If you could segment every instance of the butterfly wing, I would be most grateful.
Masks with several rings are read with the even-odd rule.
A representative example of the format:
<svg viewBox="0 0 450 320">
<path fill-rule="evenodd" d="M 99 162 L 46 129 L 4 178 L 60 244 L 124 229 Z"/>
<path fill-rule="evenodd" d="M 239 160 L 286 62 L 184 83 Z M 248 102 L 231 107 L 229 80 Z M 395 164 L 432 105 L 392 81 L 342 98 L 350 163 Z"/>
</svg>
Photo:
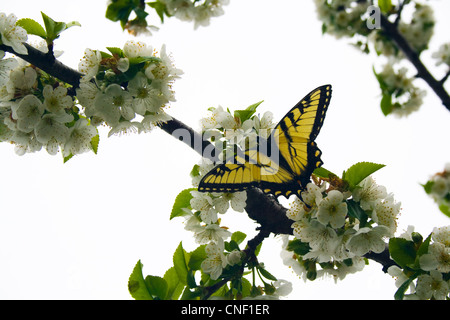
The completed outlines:
<svg viewBox="0 0 450 320">
<path fill-rule="evenodd" d="M 278 186 L 292 180 L 292 175 L 286 170 L 280 167 L 268 157 L 260 152 L 255 148 L 247 150 L 242 156 L 236 156 L 229 159 L 224 163 L 217 166 L 205 175 L 200 182 L 198 190 L 204 192 L 233 192 L 242 191 L 254 186 L 258 187 L 260 182 L 263 180 L 274 189 Z"/>
<path fill-rule="evenodd" d="M 287 113 L 274 129 L 269 140 L 273 139 L 278 150 L 273 150 L 271 157 L 279 153 L 279 165 L 291 174 L 292 179 L 281 185 L 273 185 L 270 177 L 261 180 L 260 184 L 263 191 L 277 195 L 283 195 L 287 197 L 294 193 L 299 194 L 306 186 L 309 181 L 312 172 L 323 164 L 320 157 L 322 153 L 314 141 L 316 138 L 322 126 L 331 97 L 331 85 L 326 85 L 317 88 L 308 94 Z"/>
<path fill-rule="evenodd" d="M 331 85 L 326 85 L 313 90 L 287 113 L 274 129 L 268 141 L 263 142 L 272 145 L 271 141 L 274 141 L 274 147 L 268 147 L 269 152 L 260 152 L 261 145 L 245 151 L 244 155 L 231 157 L 224 163 L 217 166 L 205 175 L 200 182 L 198 190 L 204 192 L 235 192 L 244 190 L 254 186 L 261 188 L 264 192 L 278 196 L 283 195 L 288 198 L 291 194 L 299 194 L 305 187 L 314 169 L 321 166 L 322 162 L 320 158 L 321 152 L 314 141 L 321 128 L 331 96 Z"/>
</svg>

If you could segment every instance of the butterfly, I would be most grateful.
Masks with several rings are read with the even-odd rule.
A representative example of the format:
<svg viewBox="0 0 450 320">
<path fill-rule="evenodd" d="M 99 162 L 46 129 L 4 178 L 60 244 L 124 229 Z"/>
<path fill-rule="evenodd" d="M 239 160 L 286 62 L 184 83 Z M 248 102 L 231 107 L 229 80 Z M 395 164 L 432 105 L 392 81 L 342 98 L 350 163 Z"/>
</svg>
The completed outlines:
<svg viewBox="0 0 450 320">
<path fill-rule="evenodd" d="M 285 115 L 272 131 L 268 139 L 259 138 L 256 145 L 227 158 L 225 162 L 216 166 L 201 179 L 198 189 L 201 192 L 236 192 L 245 190 L 252 187 L 257 187 L 267 194 L 271 194 L 277 197 L 282 195 L 288 198 L 292 195 L 298 195 L 301 199 L 301 193 L 306 187 L 314 170 L 322 165 L 321 152 L 317 145 L 315 140 L 322 126 L 331 97 L 331 85 L 324 85 L 315 89 L 308 94 Z"/>
</svg>

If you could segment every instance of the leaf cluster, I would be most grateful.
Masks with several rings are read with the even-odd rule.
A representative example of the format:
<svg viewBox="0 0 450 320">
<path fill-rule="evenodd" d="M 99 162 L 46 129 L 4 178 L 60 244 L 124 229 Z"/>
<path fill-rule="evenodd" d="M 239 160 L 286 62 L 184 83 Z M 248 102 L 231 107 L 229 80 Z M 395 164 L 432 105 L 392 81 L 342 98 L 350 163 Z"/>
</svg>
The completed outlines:
<svg viewBox="0 0 450 320">
<path fill-rule="evenodd" d="M 28 34 L 36 35 L 40 37 L 46 41 L 48 45 L 52 44 L 54 40 L 58 39 L 61 33 L 71 27 L 76 26 L 82 26 L 78 21 L 72 21 L 67 23 L 63 22 L 58 22 L 49 17 L 45 13 L 41 12 L 44 24 L 44 27 L 33 19 L 27 18 L 21 19 L 17 21 L 17 25 L 20 26 L 26 30 Z"/>
</svg>

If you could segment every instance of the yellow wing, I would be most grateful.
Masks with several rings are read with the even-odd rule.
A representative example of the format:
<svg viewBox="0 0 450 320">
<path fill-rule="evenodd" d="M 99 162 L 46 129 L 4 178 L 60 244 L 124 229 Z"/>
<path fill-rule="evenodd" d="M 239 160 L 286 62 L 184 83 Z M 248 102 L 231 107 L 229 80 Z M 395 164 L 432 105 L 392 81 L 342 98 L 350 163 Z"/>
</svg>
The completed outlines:
<svg viewBox="0 0 450 320">
<path fill-rule="evenodd" d="M 199 185 L 199 191 L 206 192 L 232 192 L 241 191 L 251 187 L 260 187 L 264 192 L 278 196 L 283 195 L 287 198 L 293 194 L 299 195 L 306 186 L 314 169 L 321 166 L 322 162 L 320 158 L 321 152 L 314 141 L 320 131 L 331 97 L 331 85 L 324 85 L 312 91 L 287 113 L 275 128 L 267 141 L 260 140 L 260 143 L 267 143 L 266 153 L 262 152 L 259 144 L 257 148 L 246 150 L 244 156 L 236 156 L 227 160 L 224 164 L 220 164 L 204 176 Z"/>
</svg>

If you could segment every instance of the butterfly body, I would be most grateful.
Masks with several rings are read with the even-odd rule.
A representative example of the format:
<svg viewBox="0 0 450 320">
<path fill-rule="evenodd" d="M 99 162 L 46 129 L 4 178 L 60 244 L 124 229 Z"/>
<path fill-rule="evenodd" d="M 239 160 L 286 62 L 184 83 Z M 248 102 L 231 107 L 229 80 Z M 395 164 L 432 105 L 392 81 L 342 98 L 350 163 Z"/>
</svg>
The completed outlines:
<svg viewBox="0 0 450 320">
<path fill-rule="evenodd" d="M 258 138 L 257 144 L 228 158 L 224 163 L 217 166 L 207 173 L 200 182 L 198 190 L 202 192 L 233 192 L 242 191 L 252 187 L 259 187 L 264 193 L 272 194 L 277 197 L 282 195 L 288 198 L 294 194 L 299 195 L 305 189 L 313 171 L 322 165 L 321 152 L 314 140 L 315 140 L 322 126 L 331 97 L 331 85 L 324 85 L 313 90 L 291 109 L 281 120 L 274 129 L 268 139 Z"/>
</svg>

